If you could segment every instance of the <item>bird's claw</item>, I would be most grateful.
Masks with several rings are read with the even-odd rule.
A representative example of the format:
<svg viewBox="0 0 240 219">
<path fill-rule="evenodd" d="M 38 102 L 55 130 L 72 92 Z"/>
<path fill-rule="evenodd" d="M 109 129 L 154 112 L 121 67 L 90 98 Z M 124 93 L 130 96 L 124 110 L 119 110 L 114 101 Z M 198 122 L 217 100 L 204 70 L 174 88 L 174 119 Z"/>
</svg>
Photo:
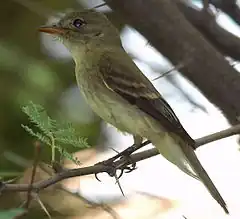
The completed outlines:
<svg viewBox="0 0 240 219">
<path fill-rule="evenodd" d="M 119 179 L 122 177 L 123 173 L 129 173 L 136 169 L 136 162 L 133 161 L 130 156 L 131 153 L 125 153 L 120 156 L 120 158 L 118 157 L 109 159 L 98 163 L 99 164 L 109 167 L 110 168 L 106 171 L 109 176 L 112 177 L 116 177 L 114 178 Z M 115 161 L 119 159 L 119 160 L 123 160 L 123 162 L 118 165 L 117 167 Z M 95 177 L 100 183 L 101 181 L 98 176 L 98 173 L 95 173 Z M 120 174 L 118 176 L 117 171 L 118 170 L 120 170 Z M 130 151 L 126 151 L 124 152 L 128 152 Z"/>
<path fill-rule="evenodd" d="M 98 173 L 96 173 L 94 174 L 96 179 L 97 179 L 97 181 L 101 182 L 101 181 L 98 177 Z"/>
<path fill-rule="evenodd" d="M 137 167 L 136 168 L 136 163 L 132 163 L 131 166 L 125 168 L 125 173 L 129 173 L 136 169 Z"/>
<path fill-rule="evenodd" d="M 106 173 L 111 177 L 117 176 L 116 175 L 116 171 L 117 169 L 114 165 L 114 160 L 105 160 L 107 161 L 103 161 L 96 164 L 97 165 L 99 165 L 100 164 L 105 166 L 108 167 Z M 100 182 L 101 182 L 101 181 L 98 176 L 99 173 L 96 173 L 94 174 L 96 179 Z"/>
<path fill-rule="evenodd" d="M 133 161 L 130 156 L 128 156 L 125 155 L 119 159 L 125 159 L 126 163 L 130 163 L 128 165 L 124 166 L 123 166 L 122 170 L 124 171 L 125 169 L 125 173 L 129 173 L 136 169 L 136 162 Z"/>
</svg>

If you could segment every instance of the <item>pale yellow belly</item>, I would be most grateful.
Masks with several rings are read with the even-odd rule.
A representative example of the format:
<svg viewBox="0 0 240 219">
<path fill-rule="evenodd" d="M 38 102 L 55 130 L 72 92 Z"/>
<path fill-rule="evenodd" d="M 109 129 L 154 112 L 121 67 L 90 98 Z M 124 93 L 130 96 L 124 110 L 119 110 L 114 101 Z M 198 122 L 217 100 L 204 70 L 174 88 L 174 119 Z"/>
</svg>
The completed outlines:
<svg viewBox="0 0 240 219">
<path fill-rule="evenodd" d="M 163 133 L 159 123 L 154 120 L 143 112 L 139 110 L 136 106 L 132 105 L 126 101 L 125 101 L 119 96 L 111 91 L 94 93 L 86 92 L 83 91 L 83 94 L 87 102 L 95 113 L 101 117 L 105 121 L 111 124 L 121 131 L 126 132 L 133 135 L 137 135 L 148 138 L 150 132 L 157 132 L 158 134 Z"/>
</svg>

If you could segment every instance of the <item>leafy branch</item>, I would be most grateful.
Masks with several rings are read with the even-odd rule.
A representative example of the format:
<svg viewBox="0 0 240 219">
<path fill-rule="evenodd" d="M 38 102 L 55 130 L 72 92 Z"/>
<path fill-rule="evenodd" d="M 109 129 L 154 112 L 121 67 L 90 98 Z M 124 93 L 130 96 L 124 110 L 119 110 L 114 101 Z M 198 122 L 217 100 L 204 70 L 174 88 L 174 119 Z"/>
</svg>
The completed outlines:
<svg viewBox="0 0 240 219">
<path fill-rule="evenodd" d="M 55 120 L 50 117 L 42 106 L 34 104 L 33 102 L 28 102 L 30 103 L 22 108 L 23 112 L 28 116 L 30 121 L 39 131 L 35 131 L 27 125 L 21 125 L 29 134 L 37 139 L 46 145 L 51 147 L 51 161 L 53 164 L 56 160 L 56 150 L 64 157 L 72 161 L 77 164 L 80 164 L 79 160 L 73 157 L 67 150 L 67 146 L 73 146 L 77 148 L 88 148 L 89 146 L 87 142 L 86 138 L 79 137 L 78 133 L 71 123 L 65 122 L 59 122 Z"/>
</svg>

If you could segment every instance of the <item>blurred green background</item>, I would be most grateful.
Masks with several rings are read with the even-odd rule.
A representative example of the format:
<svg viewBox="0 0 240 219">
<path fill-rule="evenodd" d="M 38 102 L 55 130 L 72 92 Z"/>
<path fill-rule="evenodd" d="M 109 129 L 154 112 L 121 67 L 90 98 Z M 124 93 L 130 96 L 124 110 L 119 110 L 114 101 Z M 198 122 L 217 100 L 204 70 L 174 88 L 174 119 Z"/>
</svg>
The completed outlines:
<svg viewBox="0 0 240 219">
<path fill-rule="evenodd" d="M 48 56 L 42 45 L 40 33 L 36 29 L 47 22 L 47 17 L 58 11 L 64 11 L 68 8 L 79 8 L 82 6 L 75 1 L 59 1 L 55 0 L 33 1 L 15 1 L 10 0 L 1 2 L 0 13 L 0 24 L 1 28 L 0 35 L 0 119 L 0 176 L 6 178 L 15 176 L 25 168 L 29 164 L 25 161 L 30 161 L 33 157 L 34 152 L 33 141 L 34 139 L 30 136 L 21 128 L 21 124 L 26 124 L 30 125 L 28 119 L 21 110 L 22 106 L 31 101 L 37 104 L 41 104 L 53 118 L 72 122 L 77 128 L 81 136 L 87 137 L 90 145 L 95 145 L 99 136 L 100 126 L 100 120 L 94 116 L 84 103 L 81 103 L 81 97 L 77 90 L 76 86 L 73 61 L 69 58 L 64 59 L 60 59 Z M 50 148 L 47 147 L 41 152 L 42 160 L 49 161 L 50 157 Z M 75 117 L 71 115 L 75 108 Z M 85 119 L 87 112 L 89 119 Z M 76 120 L 75 118 L 81 118 Z"/>
<path fill-rule="evenodd" d="M 34 1 L 27 1 L 23 0 L 15 1 L 10 0 L 1 2 L 0 11 L 0 24 L 1 28 L 0 33 L 0 178 L 6 180 L 22 176 L 23 171 L 30 166 L 34 155 L 34 140 L 21 126 L 21 124 L 26 124 L 32 127 L 26 115 L 22 112 L 21 108 L 30 101 L 42 105 L 53 118 L 60 120 L 72 122 L 79 132 L 80 136 L 87 137 L 88 141 L 90 145 L 95 145 L 99 137 L 100 129 L 100 119 L 93 114 L 82 100 L 79 92 L 76 86 L 73 61 L 69 58 L 56 58 L 49 56 L 47 51 L 44 47 L 41 39 L 41 35 L 37 30 L 38 27 L 45 24 L 49 17 L 58 12 L 64 11 L 68 8 L 79 8 L 82 6 L 73 0 L 65 1 L 52 0 Z M 14 208 L 19 206 L 23 200 L 19 200 L 18 193 L 0 195 L 0 209 Z M 36 209 L 23 218 L 45 218 L 46 216 L 42 209 Z M 51 159 L 49 147 L 43 147 L 41 154 L 41 160 L 47 162 Z M 74 152 L 74 148 L 69 148 L 69 152 Z"/>
</svg>

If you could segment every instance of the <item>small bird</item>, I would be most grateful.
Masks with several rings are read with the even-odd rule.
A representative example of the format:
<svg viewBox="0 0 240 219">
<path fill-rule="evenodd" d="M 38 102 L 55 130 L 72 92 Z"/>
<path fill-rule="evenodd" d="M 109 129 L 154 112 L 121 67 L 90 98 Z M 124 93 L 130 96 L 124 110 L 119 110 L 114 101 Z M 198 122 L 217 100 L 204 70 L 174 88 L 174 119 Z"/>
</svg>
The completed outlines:
<svg viewBox="0 0 240 219">
<path fill-rule="evenodd" d="M 39 31 L 51 34 L 57 37 L 65 46 L 70 52 L 75 62 L 75 72 L 78 85 L 87 102 L 96 114 L 100 116 L 102 119 L 111 124 L 121 131 L 133 135 L 135 144 L 140 144 L 144 138 L 150 140 L 154 146 L 158 149 L 159 153 L 185 173 L 193 177 L 202 181 L 212 196 L 222 207 L 227 214 L 228 210 L 225 202 L 211 180 L 199 161 L 194 151 L 195 147 L 195 141 L 188 134 L 183 127 L 172 109 L 152 84 L 138 68 L 129 56 L 123 49 L 118 31 L 107 18 L 104 14 L 91 10 L 85 10 L 78 12 L 69 12 L 58 22 L 49 26 L 43 26 L 39 28 Z"/>
</svg>

